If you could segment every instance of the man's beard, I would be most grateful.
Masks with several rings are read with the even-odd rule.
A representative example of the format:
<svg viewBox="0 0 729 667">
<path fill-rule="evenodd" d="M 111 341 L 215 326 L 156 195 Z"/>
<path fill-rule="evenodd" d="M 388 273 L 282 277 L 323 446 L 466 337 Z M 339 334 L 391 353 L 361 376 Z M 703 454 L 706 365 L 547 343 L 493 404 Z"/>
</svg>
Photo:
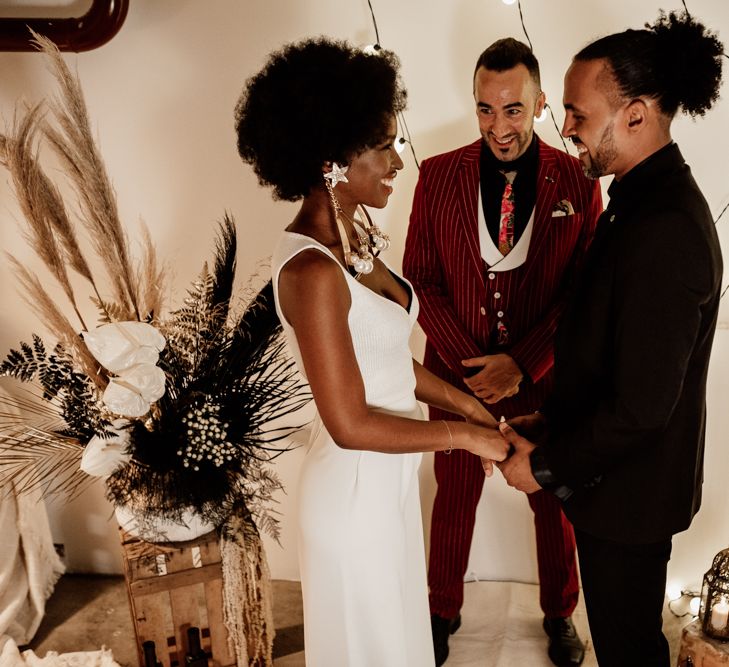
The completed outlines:
<svg viewBox="0 0 729 667">
<path fill-rule="evenodd" d="M 611 122 L 605 129 L 598 145 L 595 151 L 594 157 L 590 157 L 590 164 L 583 164 L 583 170 L 587 178 L 596 179 L 609 173 L 608 169 L 612 162 L 616 159 L 618 152 L 615 143 L 613 130 L 614 124 Z"/>
</svg>

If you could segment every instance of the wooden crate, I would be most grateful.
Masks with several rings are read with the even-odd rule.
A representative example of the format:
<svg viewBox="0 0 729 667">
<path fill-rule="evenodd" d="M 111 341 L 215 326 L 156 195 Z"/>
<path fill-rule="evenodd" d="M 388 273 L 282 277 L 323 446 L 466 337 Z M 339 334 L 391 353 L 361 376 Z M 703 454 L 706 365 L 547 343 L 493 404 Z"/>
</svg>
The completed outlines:
<svg viewBox="0 0 729 667">
<path fill-rule="evenodd" d="M 729 642 L 721 642 L 708 637 L 702 632 L 700 620 L 696 620 L 688 625 L 683 629 L 677 667 L 729 667 Z"/>
<path fill-rule="evenodd" d="M 235 659 L 228 646 L 226 629 L 223 622 L 222 575 L 218 533 L 214 531 L 189 542 L 154 544 L 148 543 L 121 531 L 124 567 L 131 612 L 134 625 L 140 666 L 144 665 L 142 646 L 145 641 L 154 641 L 158 661 L 165 667 L 184 667 L 187 647 L 187 629 L 194 626 L 200 628 L 202 649 L 208 654 L 210 667 L 235 667 Z"/>
</svg>

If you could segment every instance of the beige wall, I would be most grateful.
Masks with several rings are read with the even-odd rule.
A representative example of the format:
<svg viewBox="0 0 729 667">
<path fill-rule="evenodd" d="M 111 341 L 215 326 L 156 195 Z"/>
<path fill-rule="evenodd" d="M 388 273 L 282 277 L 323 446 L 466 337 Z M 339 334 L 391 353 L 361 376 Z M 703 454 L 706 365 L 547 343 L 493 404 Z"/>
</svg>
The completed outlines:
<svg viewBox="0 0 729 667">
<path fill-rule="evenodd" d="M 94 127 L 118 196 L 121 214 L 131 237 L 136 238 L 138 219 L 145 219 L 161 254 L 173 268 L 175 304 L 210 253 L 214 223 L 227 209 L 236 217 L 241 240 L 239 263 L 242 282 L 270 253 L 278 233 L 292 216 L 294 205 L 273 202 L 236 155 L 231 113 L 245 78 L 255 72 L 271 49 L 305 36 L 326 34 L 364 45 L 375 40 L 365 0 L 132 0 L 127 22 L 112 42 L 93 52 L 64 56 L 81 77 Z M 399 54 L 410 101 L 407 119 L 419 159 L 477 138 L 470 91 L 473 62 L 484 47 L 501 36 L 522 37 L 517 7 L 504 5 L 500 0 L 374 0 L 382 43 Z M 685 586 L 696 586 L 716 550 L 727 546 L 729 515 L 726 480 L 729 469 L 727 447 L 729 383 L 729 330 L 718 331 L 709 387 L 709 433 L 704 507 L 690 531 L 676 538 L 670 575 Z M 543 85 L 559 119 L 562 75 L 572 54 L 593 37 L 655 19 L 658 4 L 628 0 L 552 0 L 524 3 L 526 24 L 542 67 Z M 488 482 L 481 504 L 469 571 L 474 577 L 534 581 L 536 570 L 530 513 L 524 497 L 508 490 L 498 476 Z M 65 543 L 70 566 L 76 570 L 119 571 L 120 557 L 111 512 L 98 486 L 71 505 L 53 504 L 50 511 L 56 540 Z M 723 100 L 709 116 L 696 122 L 680 118 L 673 132 L 716 214 L 728 202 L 729 104 Z M 9 123 L 15 105 L 24 99 L 33 102 L 52 92 L 51 82 L 38 54 L 0 53 L 0 112 Z M 281 496 L 283 545 L 267 544 L 274 577 L 298 577 L 292 514 L 301 449 L 283 456 L 276 465 L 289 493 Z M 15 292 L 13 277 L 4 261 L 0 266 L 2 293 L 0 348 L 3 352 L 41 329 Z M 400 263 L 411 198 L 418 172 L 408 154 L 389 208 L 374 215 L 395 240 L 390 261 Z M 19 215 L 4 172 L 0 174 L 0 246 L 33 264 L 15 223 Z M 723 0 L 689 0 L 689 9 L 729 39 L 729 5 Z M 426 528 L 434 489 L 429 456 L 421 469 Z M 537 128 L 550 144 L 560 142 L 550 121 Z M 719 225 L 725 249 L 729 232 L 729 218 Z M 413 345 L 416 352 L 422 349 L 422 334 L 414 334 Z"/>
</svg>

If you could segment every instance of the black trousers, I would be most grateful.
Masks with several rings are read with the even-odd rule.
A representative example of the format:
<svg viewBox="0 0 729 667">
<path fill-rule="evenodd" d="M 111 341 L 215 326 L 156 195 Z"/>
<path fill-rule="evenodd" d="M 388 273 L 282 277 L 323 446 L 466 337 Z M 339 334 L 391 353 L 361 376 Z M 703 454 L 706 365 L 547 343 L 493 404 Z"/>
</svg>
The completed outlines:
<svg viewBox="0 0 729 667">
<path fill-rule="evenodd" d="M 668 643 L 662 631 L 662 609 L 664 603 L 667 565 L 670 558 L 672 544 L 670 539 L 654 544 L 625 544 L 599 539 L 575 528 L 575 532 L 583 591 L 591 635 L 599 667 L 670 667 L 670 656 Z"/>
</svg>

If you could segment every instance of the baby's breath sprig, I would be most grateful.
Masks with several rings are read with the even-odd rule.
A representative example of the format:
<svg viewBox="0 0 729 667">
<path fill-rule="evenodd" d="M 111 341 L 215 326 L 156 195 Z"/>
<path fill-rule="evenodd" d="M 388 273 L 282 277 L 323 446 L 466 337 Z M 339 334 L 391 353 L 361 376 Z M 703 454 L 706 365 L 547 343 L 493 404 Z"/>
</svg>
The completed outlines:
<svg viewBox="0 0 729 667">
<path fill-rule="evenodd" d="M 184 467 L 196 471 L 200 471 L 200 465 L 208 462 L 219 468 L 223 467 L 228 463 L 232 462 L 237 450 L 235 446 L 226 439 L 228 434 L 229 424 L 221 420 L 219 416 L 221 406 L 207 399 L 200 406 L 192 407 L 182 418 L 187 438 L 187 445 L 182 449 L 177 450 L 177 455 L 182 457 Z"/>
</svg>

